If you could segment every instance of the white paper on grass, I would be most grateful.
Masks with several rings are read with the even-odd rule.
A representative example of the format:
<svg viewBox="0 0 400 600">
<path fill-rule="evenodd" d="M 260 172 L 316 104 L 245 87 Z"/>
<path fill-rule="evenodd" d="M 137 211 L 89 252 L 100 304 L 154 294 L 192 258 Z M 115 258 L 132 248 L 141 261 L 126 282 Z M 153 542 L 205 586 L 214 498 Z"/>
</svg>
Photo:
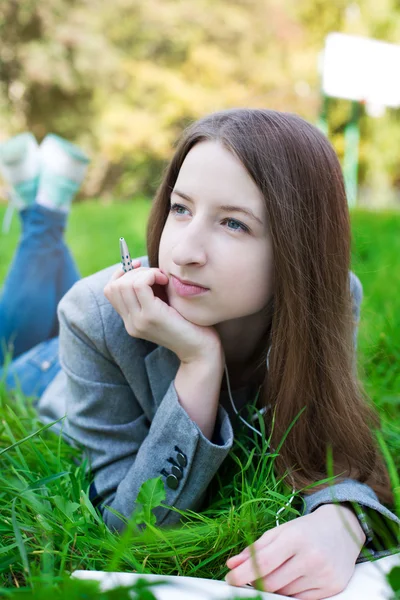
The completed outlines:
<svg viewBox="0 0 400 600">
<path fill-rule="evenodd" d="M 101 587 L 102 590 L 107 590 L 119 585 L 131 585 L 138 579 L 143 578 L 149 581 L 167 581 L 167 585 L 162 585 L 150 588 L 157 600 L 229 600 L 237 596 L 241 596 L 244 598 L 254 598 L 260 595 L 265 600 L 274 600 L 285 599 L 288 597 L 274 594 L 259 592 L 249 587 L 234 587 L 229 585 L 225 582 L 201 578 L 173 576 L 149 575 L 143 575 L 123 573 L 110 573 L 95 571 L 75 571 L 71 576 L 87 579 L 97 579 L 102 582 Z"/>
<path fill-rule="evenodd" d="M 245 598 L 253 598 L 260 594 L 263 600 L 274 600 L 285 599 L 290 597 L 271 593 L 259 592 L 248 587 L 233 587 L 222 581 L 201 578 L 172 576 L 150 575 L 142 575 L 134 573 L 111 573 L 99 571 L 76 570 L 71 576 L 83 579 L 92 579 L 100 581 L 102 590 L 112 589 L 118 585 L 132 585 L 138 578 L 143 578 L 149 581 L 158 581 L 165 580 L 169 584 L 151 588 L 153 594 L 159 600 L 228 600 L 237 596 Z M 390 600 L 393 595 L 392 591 L 386 579 L 386 575 L 394 566 L 400 566 L 400 553 L 382 558 L 376 561 L 357 564 L 351 580 L 345 590 L 331 598 L 335 600 Z"/>
</svg>

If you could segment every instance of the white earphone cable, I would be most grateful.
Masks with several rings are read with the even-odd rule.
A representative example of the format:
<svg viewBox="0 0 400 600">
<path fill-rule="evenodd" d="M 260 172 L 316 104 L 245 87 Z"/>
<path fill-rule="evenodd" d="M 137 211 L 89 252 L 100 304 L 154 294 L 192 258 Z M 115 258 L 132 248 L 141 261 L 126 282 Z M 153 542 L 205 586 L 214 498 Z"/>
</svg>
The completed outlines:
<svg viewBox="0 0 400 600">
<path fill-rule="evenodd" d="M 258 430 L 249 424 L 238 412 L 232 398 L 229 378 L 227 366 L 225 361 L 224 369 L 225 368 L 226 379 L 227 381 L 228 393 L 232 407 L 235 413 L 240 420 L 249 428 L 260 436 L 262 437 L 262 433 Z M 295 495 L 295 488 L 293 488 L 291 497 L 287 503 L 277 511 L 276 516 L 276 526 L 279 526 L 279 521 L 278 516 L 285 508 L 291 504 Z M 270 347 L 267 354 L 266 365 L 267 363 L 267 371 L 269 368 L 269 355 L 272 347 Z M 262 387 L 262 384 L 257 391 L 256 402 L 257 400 Z M 266 411 L 266 407 L 263 407 L 259 412 L 263 415 Z M 272 453 L 268 452 L 270 453 L 255 454 L 255 456 L 265 456 Z M 253 418 L 253 419 L 257 418 L 257 413 Z M 270 448 L 270 444 L 268 442 L 268 448 Z"/>
</svg>

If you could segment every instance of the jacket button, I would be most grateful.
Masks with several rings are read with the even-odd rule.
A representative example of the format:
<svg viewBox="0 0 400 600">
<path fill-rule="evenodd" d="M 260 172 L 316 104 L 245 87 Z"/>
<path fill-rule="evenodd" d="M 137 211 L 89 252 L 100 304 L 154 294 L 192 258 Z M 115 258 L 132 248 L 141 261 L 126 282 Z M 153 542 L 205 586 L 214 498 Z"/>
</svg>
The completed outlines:
<svg viewBox="0 0 400 600">
<path fill-rule="evenodd" d="M 187 461 L 186 457 L 183 453 L 179 452 L 177 454 L 177 462 L 178 462 L 180 466 L 184 467 L 187 466 Z"/>
<path fill-rule="evenodd" d="M 166 482 L 169 488 L 174 489 L 174 490 L 178 488 L 179 482 L 176 476 L 171 474 L 166 478 Z"/>
<path fill-rule="evenodd" d="M 179 480 L 182 479 L 183 475 L 183 472 L 180 467 L 174 465 L 171 469 L 171 473 Z"/>
</svg>

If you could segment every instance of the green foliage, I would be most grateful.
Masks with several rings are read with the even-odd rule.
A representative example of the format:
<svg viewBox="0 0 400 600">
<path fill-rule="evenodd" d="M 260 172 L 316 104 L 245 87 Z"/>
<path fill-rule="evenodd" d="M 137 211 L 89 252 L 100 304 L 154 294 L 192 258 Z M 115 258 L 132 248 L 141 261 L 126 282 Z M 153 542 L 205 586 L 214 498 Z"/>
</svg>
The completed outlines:
<svg viewBox="0 0 400 600">
<path fill-rule="evenodd" d="M 220 471 L 212 484 L 204 510 L 200 513 L 171 508 L 181 514 L 181 525 L 157 529 L 152 509 L 164 503 L 165 491 L 160 477 L 142 484 L 135 510 L 121 536 L 110 532 L 88 499 L 88 488 L 92 478 L 79 449 L 71 447 L 48 427 L 40 426 L 34 406 L 34 398 L 26 398 L 17 391 L 8 394 L 2 382 L 0 388 L 0 439 L 4 449 L 0 457 L 0 469 L 3 475 L 0 485 L 0 595 L 14 585 L 36 589 L 36 582 L 56 584 L 60 577 L 77 569 L 114 571 L 118 570 L 165 575 L 181 575 L 222 579 L 227 571 L 225 564 L 229 556 L 258 539 L 264 531 L 274 526 L 276 512 L 286 504 L 290 491 L 282 481 L 275 478 L 273 467 L 274 453 L 262 460 L 252 460 L 255 451 L 264 454 L 265 441 L 253 440 L 255 447 L 248 449 L 251 438 L 241 435 L 225 463 L 225 469 Z M 280 513 L 280 522 L 285 522 L 301 514 L 293 504 Z M 260 427 L 263 421 L 259 414 Z"/>
<path fill-rule="evenodd" d="M 396 470 L 400 471 L 400 456 L 399 452 L 400 426 L 399 416 L 400 398 L 400 308 L 398 291 L 400 287 L 400 271 L 398 267 L 400 251 L 400 238 L 398 234 L 400 223 L 400 214 L 388 211 L 376 213 L 358 210 L 352 213 L 353 246 L 352 251 L 352 268 L 361 280 L 364 295 L 361 307 L 361 320 L 359 325 L 358 348 L 359 375 L 369 396 L 379 411 L 385 440 L 395 462 Z"/>
<path fill-rule="evenodd" d="M 295 112 L 315 123 L 320 109 L 320 88 L 318 61 L 326 35 L 332 31 L 375 37 L 396 44 L 400 33 L 400 14 L 394 0 L 379 3 L 379 11 L 371 0 L 361 0 L 355 5 L 343 0 L 333 3 L 310 0 L 300 2 L 268 0 L 194 0 L 184 3 L 173 0 L 119 0 L 100 4 L 94 0 L 56 0 L 26 1 L 2 0 L 0 7 L 0 127 L 2 139 L 27 128 L 41 140 L 47 132 L 53 131 L 82 145 L 94 158 L 84 188 L 84 195 L 128 198 L 137 193 L 154 194 L 162 169 L 171 154 L 174 141 L 188 122 L 215 110 L 239 106 L 264 107 Z M 399 184 L 400 172 L 397 150 L 400 139 L 400 111 L 390 110 L 381 119 L 372 119 L 363 112 L 361 119 L 360 179 L 372 189 L 374 202 L 385 202 L 391 186 Z M 329 117 L 331 136 L 339 155 L 343 155 L 343 128 L 349 117 L 350 102 L 332 99 Z"/>
<path fill-rule="evenodd" d="M 394 567 L 388 575 L 388 579 L 390 584 L 392 588 L 396 593 L 400 593 L 400 567 Z"/>
<path fill-rule="evenodd" d="M 135 522 L 138 524 L 144 523 L 152 525 L 156 525 L 156 518 L 152 511 L 155 508 L 159 506 L 166 499 L 166 495 L 163 483 L 161 477 L 160 477 L 144 482 L 140 489 L 137 499 L 137 502 L 141 505 L 137 510 L 135 514 Z"/>
</svg>

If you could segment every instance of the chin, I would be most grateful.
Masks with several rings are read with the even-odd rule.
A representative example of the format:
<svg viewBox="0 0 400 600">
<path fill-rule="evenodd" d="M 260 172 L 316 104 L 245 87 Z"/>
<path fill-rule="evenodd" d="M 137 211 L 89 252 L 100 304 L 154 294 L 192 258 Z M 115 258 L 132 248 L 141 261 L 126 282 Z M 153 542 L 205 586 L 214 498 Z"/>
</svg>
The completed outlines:
<svg viewBox="0 0 400 600">
<path fill-rule="evenodd" d="M 172 299 L 172 302 L 170 301 L 169 305 L 173 308 L 183 317 L 190 322 L 196 325 L 206 327 L 214 325 L 216 321 L 212 320 L 210 323 L 210 319 L 206 317 L 202 318 L 199 311 L 196 307 L 189 307 L 184 304 L 179 302 L 179 298 L 176 300 Z"/>
</svg>

